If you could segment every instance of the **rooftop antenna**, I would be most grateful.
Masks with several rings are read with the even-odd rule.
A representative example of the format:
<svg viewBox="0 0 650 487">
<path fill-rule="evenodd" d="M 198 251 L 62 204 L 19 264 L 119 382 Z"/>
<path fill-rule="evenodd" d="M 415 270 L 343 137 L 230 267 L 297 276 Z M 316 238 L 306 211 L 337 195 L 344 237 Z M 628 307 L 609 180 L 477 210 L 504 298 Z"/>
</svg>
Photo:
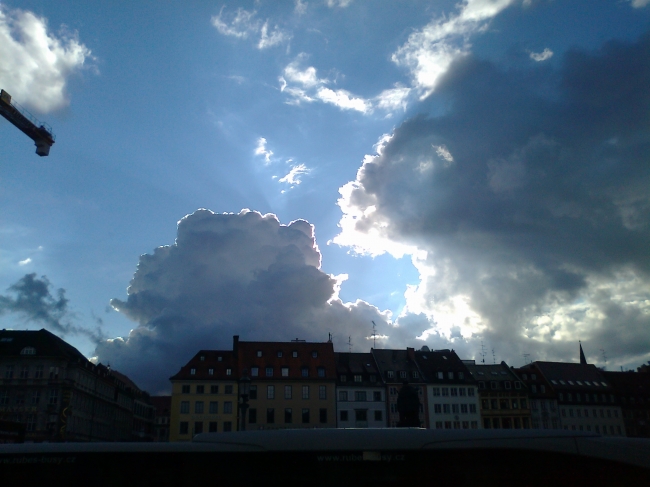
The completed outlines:
<svg viewBox="0 0 650 487">
<path fill-rule="evenodd" d="M 351 353 L 352 345 L 351 336 L 349 336 L 348 343 L 349 349 L 349 353 Z"/>
<path fill-rule="evenodd" d="M 530 363 L 530 354 L 528 353 L 524 353 L 523 356 L 525 365 L 529 363 Z"/>
<path fill-rule="evenodd" d="M 493 364 L 496 364 L 495 351 L 494 346 L 492 349 L 493 360 Z"/>
<path fill-rule="evenodd" d="M 607 359 L 606 353 L 604 349 L 600 349 L 602 356 L 604 364 L 605 364 L 603 368 L 604 370 L 606 369 Z"/>
<path fill-rule="evenodd" d="M 483 341 L 481 341 L 481 350 L 482 364 L 485 365 L 485 358 L 486 350 Z"/>
<path fill-rule="evenodd" d="M 330 343 L 332 342 L 332 338 L 333 338 L 331 333 L 328 333 L 328 342 Z"/>
<path fill-rule="evenodd" d="M 376 325 L 374 321 L 371 321 L 373 326 L 373 332 L 371 336 L 373 337 L 373 340 L 374 346 L 373 346 L 376 350 L 376 339 L 377 335 L 376 330 Z"/>
</svg>

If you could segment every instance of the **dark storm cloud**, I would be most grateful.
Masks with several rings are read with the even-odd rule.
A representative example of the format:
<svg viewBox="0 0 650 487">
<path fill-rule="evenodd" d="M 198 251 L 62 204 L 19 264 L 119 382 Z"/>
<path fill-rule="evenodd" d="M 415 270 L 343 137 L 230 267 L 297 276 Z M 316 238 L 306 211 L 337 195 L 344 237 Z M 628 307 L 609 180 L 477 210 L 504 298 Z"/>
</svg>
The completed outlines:
<svg viewBox="0 0 650 487">
<path fill-rule="evenodd" d="M 56 291 L 56 297 L 51 293 L 52 286 L 47 277 L 42 275 L 40 280 L 34 272 L 25 276 L 8 288 L 9 295 L 0 296 L 0 315 L 7 313 L 14 313 L 23 317 L 26 321 L 39 324 L 60 335 L 73 334 L 82 334 L 96 342 L 103 338 L 99 327 L 95 331 L 73 325 L 71 320 L 72 316 L 68 306 L 68 300 L 65 296 L 65 290 L 61 288 Z"/>
<path fill-rule="evenodd" d="M 387 316 L 365 302 L 342 303 L 336 295 L 337 279 L 319 270 L 321 256 L 316 243 L 312 225 L 302 219 L 283 226 L 275 216 L 245 210 L 238 214 L 216 214 L 208 210 L 198 210 L 179 221 L 175 245 L 156 248 L 153 254 L 142 255 L 124 301 L 117 299 L 110 301 L 113 307 L 140 324 L 127 337 L 104 341 L 95 349 L 99 360 L 115 367 L 152 392 L 168 390 L 170 377 L 200 349 L 230 348 L 235 333 L 245 340 L 287 341 L 296 338 L 326 342 L 329 333 L 333 333 L 335 345 L 344 346 L 350 336 L 365 351 L 368 347 L 366 337 L 372 333 L 371 320 L 386 329 Z"/>
<path fill-rule="evenodd" d="M 341 206 L 345 214 L 341 241 L 354 242 L 353 234 L 374 232 L 388 240 L 428 252 L 417 260 L 421 269 L 434 269 L 423 278 L 419 291 L 434 315 L 438 304 L 463 295 L 484 326 L 481 335 L 500 345 L 513 357 L 538 346 L 540 355 L 557 359 L 576 354 L 566 340 L 592 339 L 594 346 L 606 338 L 623 358 L 625 335 L 643 345 L 633 347 L 637 358 L 650 350 L 648 302 L 650 295 L 650 87 L 650 35 L 634 43 L 609 42 L 596 52 L 568 51 L 559 67 L 546 63 L 508 69 L 468 56 L 453 64 L 428 102 L 440 115 L 415 117 L 398 128 L 376 157 L 368 159 L 359 171 L 357 180 L 342 190 Z M 637 282 L 635 299 L 627 299 L 631 281 Z M 447 335 L 458 336 L 457 328 Z M 625 312 L 615 313 L 622 306 Z"/>
</svg>

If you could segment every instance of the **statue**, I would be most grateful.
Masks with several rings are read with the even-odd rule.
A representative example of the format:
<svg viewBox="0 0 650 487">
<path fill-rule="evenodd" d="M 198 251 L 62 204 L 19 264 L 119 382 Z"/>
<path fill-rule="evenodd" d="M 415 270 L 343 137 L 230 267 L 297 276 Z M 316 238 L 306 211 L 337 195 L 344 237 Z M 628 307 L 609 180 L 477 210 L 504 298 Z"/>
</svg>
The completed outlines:
<svg viewBox="0 0 650 487">
<path fill-rule="evenodd" d="M 397 407 L 400 418 L 397 427 L 419 427 L 421 426 L 419 418 L 420 404 L 417 390 L 408 384 L 408 381 L 404 380 L 402 388 L 399 391 L 397 401 Z"/>
</svg>

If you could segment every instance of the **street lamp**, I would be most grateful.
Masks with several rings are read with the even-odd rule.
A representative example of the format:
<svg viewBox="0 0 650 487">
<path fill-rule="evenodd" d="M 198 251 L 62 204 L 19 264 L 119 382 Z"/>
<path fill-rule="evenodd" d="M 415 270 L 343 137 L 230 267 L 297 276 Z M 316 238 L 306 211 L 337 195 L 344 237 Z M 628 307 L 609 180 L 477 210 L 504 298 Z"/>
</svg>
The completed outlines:
<svg viewBox="0 0 650 487">
<path fill-rule="evenodd" d="M 248 402 L 250 389 L 251 379 L 248 375 L 247 369 L 244 369 L 242 375 L 238 381 L 239 387 L 239 394 L 241 398 L 241 403 L 239 403 L 239 407 L 241 414 L 241 431 L 245 431 L 246 427 L 246 412 L 249 406 Z"/>
</svg>

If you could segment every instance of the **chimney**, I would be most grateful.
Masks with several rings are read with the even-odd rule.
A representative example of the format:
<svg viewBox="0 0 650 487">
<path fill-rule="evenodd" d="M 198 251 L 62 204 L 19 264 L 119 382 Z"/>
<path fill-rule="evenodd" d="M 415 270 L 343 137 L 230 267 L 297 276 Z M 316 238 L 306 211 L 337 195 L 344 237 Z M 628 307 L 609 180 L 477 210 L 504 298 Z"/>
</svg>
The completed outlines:
<svg viewBox="0 0 650 487">
<path fill-rule="evenodd" d="M 239 339 L 239 335 L 234 335 L 233 338 L 233 352 L 235 360 L 237 360 L 238 356 L 238 349 Z"/>
</svg>

